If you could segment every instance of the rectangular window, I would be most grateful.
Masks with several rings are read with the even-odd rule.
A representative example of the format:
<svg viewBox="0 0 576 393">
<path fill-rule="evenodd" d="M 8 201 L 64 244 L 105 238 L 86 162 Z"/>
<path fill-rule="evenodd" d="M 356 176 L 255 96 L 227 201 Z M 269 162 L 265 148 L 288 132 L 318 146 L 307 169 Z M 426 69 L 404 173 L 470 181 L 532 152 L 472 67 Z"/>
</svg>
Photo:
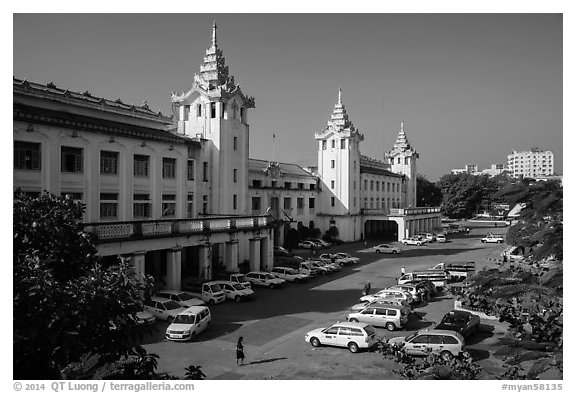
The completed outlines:
<svg viewBox="0 0 576 393">
<path fill-rule="evenodd" d="M 111 174 L 116 175 L 118 172 L 118 153 L 110 151 L 100 151 L 100 174 Z"/>
<path fill-rule="evenodd" d="M 368 188 L 368 180 L 364 180 L 364 190 L 367 190 Z"/>
<path fill-rule="evenodd" d="M 322 143 L 322 150 L 326 150 L 327 149 L 327 145 L 326 140 L 323 140 Z"/>
<path fill-rule="evenodd" d="M 335 168 L 335 160 L 331 160 L 331 168 Z"/>
<path fill-rule="evenodd" d="M 61 195 L 64 198 L 80 201 L 82 200 L 83 195 L 82 193 L 74 192 L 62 192 Z"/>
<path fill-rule="evenodd" d="M 235 167 L 233 170 L 233 182 L 236 183 L 237 181 L 237 170 Z"/>
<path fill-rule="evenodd" d="M 333 180 L 331 180 L 331 189 L 334 189 L 335 187 L 335 181 Z"/>
<path fill-rule="evenodd" d="M 203 213 L 201 214 L 205 215 L 208 214 L 208 197 L 207 195 L 203 195 L 202 200 L 203 200 L 202 211 Z"/>
<path fill-rule="evenodd" d="M 162 197 L 162 217 L 173 217 L 175 216 L 176 200 L 176 195 L 174 194 L 163 194 Z"/>
<path fill-rule="evenodd" d="M 194 180 L 194 165 L 195 161 L 193 160 L 188 160 L 187 163 L 187 179 L 190 180 Z"/>
<path fill-rule="evenodd" d="M 315 209 L 315 198 L 309 198 L 309 209 L 311 210 Z"/>
<path fill-rule="evenodd" d="M 335 148 L 335 140 L 333 140 L 335 139 L 331 140 L 331 147 L 334 148 Z"/>
<path fill-rule="evenodd" d="M 210 116 L 212 119 L 216 118 L 216 103 L 212 102 L 210 104 Z"/>
<path fill-rule="evenodd" d="M 255 178 L 252 182 L 252 187 L 255 188 L 260 188 L 262 187 L 262 183 L 261 180 L 255 180 Z"/>
<path fill-rule="evenodd" d="M 102 219 L 117 218 L 118 198 L 118 193 L 100 193 L 100 218 Z"/>
<path fill-rule="evenodd" d="M 331 206 L 334 207 L 335 205 L 335 197 L 331 197 Z"/>
<path fill-rule="evenodd" d="M 345 139 L 341 139 L 341 149 L 346 149 L 346 141 Z"/>
<path fill-rule="evenodd" d="M 185 105 L 184 108 L 184 115 L 183 119 L 184 121 L 188 121 L 189 120 L 190 106 L 191 105 Z"/>
<path fill-rule="evenodd" d="M 291 209 L 291 199 L 290 197 L 286 197 L 285 199 L 284 197 L 284 209 Z"/>
<path fill-rule="evenodd" d="M 204 161 L 203 164 L 203 181 L 205 182 L 209 181 L 208 178 L 208 162 Z"/>
<path fill-rule="evenodd" d="M 304 183 L 298 183 L 298 188 L 299 190 L 303 190 L 304 188 Z"/>
<path fill-rule="evenodd" d="M 41 144 L 35 143 L 15 141 L 14 144 L 14 169 L 39 170 L 41 169 L 40 156 L 41 158 Z"/>
<path fill-rule="evenodd" d="M 240 110 L 240 115 L 241 123 L 246 124 L 246 118 L 245 113 L 246 115 L 246 109 L 243 107 L 241 107 Z"/>
<path fill-rule="evenodd" d="M 291 182 L 285 182 L 284 184 L 284 188 L 287 189 L 291 189 Z"/>
<path fill-rule="evenodd" d="M 390 183 L 387 182 L 386 185 L 387 183 L 387 192 L 390 192 Z"/>
<path fill-rule="evenodd" d="M 277 181 L 273 180 L 271 182 L 271 186 L 272 188 L 276 188 L 277 186 Z"/>
<path fill-rule="evenodd" d="M 376 191 L 379 191 L 379 187 L 380 183 L 378 181 L 374 182 L 376 183 Z"/>
<path fill-rule="evenodd" d="M 201 104 L 197 104 L 196 109 L 196 115 L 197 117 L 201 117 L 202 115 L 202 106 Z"/>
<path fill-rule="evenodd" d="M 151 203 L 149 194 L 133 194 L 133 218 L 147 218 L 151 217 Z"/>
<path fill-rule="evenodd" d="M 227 118 L 226 113 L 227 104 L 226 102 L 222 102 L 221 105 L 221 117 L 222 119 L 226 119 Z"/>
<path fill-rule="evenodd" d="M 149 163 L 150 157 L 146 155 L 134 155 L 134 176 L 148 177 L 149 175 Z"/>
<path fill-rule="evenodd" d="M 356 190 L 356 180 L 354 180 L 353 185 L 353 189 Z"/>
<path fill-rule="evenodd" d="M 194 216 L 194 193 L 188 193 L 187 198 L 186 213 L 186 217 L 189 218 L 193 218 Z"/>
<path fill-rule="evenodd" d="M 237 151 L 235 150 L 237 150 L 237 146 L 238 138 L 237 137 L 233 137 L 233 150 Z"/>
<path fill-rule="evenodd" d="M 175 178 L 176 174 L 176 159 L 163 157 L 162 176 L 164 178 Z"/>
<path fill-rule="evenodd" d="M 77 148 L 62 146 L 61 149 L 61 171 L 71 173 L 83 173 L 83 148 Z"/>
<path fill-rule="evenodd" d="M 310 190 L 315 190 L 315 184 L 310 184 Z"/>
<path fill-rule="evenodd" d="M 236 210 L 237 208 L 237 196 L 235 193 L 233 196 L 233 209 Z"/>
<path fill-rule="evenodd" d="M 252 197 L 252 211 L 255 212 L 260 212 L 261 210 L 261 197 Z"/>
<path fill-rule="evenodd" d="M 298 199 L 297 197 L 297 214 L 299 215 L 303 215 L 304 205 L 304 198 L 299 197 Z"/>
</svg>

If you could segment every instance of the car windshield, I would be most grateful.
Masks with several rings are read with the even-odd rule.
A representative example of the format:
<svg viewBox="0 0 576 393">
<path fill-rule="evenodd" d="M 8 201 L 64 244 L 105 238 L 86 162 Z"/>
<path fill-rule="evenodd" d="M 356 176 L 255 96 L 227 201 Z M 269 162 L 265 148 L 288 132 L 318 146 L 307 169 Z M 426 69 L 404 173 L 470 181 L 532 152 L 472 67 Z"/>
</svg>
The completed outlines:
<svg viewBox="0 0 576 393">
<path fill-rule="evenodd" d="M 448 325 L 456 325 L 461 324 L 465 322 L 463 319 L 457 318 L 458 317 L 447 315 L 449 316 L 445 316 L 441 322 L 441 324 Z"/>
<path fill-rule="evenodd" d="M 168 310 L 172 310 L 177 309 L 182 307 L 177 303 L 173 301 L 169 301 L 164 303 L 163 303 L 166 309 Z"/>
<path fill-rule="evenodd" d="M 195 316 L 193 315 L 177 315 L 173 322 L 173 323 L 180 324 L 194 324 L 195 320 Z"/>
<path fill-rule="evenodd" d="M 236 276 L 237 281 L 240 282 L 246 282 L 246 278 L 243 276 Z"/>
<path fill-rule="evenodd" d="M 265 277 L 268 279 L 274 279 L 275 277 L 271 274 L 267 273 L 269 274 L 265 274 Z"/>
<path fill-rule="evenodd" d="M 213 284 L 209 286 L 211 287 L 210 288 L 213 293 L 216 292 L 218 292 L 222 290 L 222 289 L 219 284 Z"/>
<path fill-rule="evenodd" d="M 181 301 L 186 301 L 194 299 L 194 297 L 188 294 L 183 292 L 184 293 L 179 293 L 178 296 Z"/>
<path fill-rule="evenodd" d="M 407 341 L 405 342 L 409 341 L 416 336 L 417 336 L 418 332 L 414 333 L 404 338 L 404 341 Z"/>
<path fill-rule="evenodd" d="M 232 286 L 234 289 L 239 291 L 240 290 L 244 290 L 244 286 L 243 286 L 239 284 L 233 284 Z"/>
</svg>

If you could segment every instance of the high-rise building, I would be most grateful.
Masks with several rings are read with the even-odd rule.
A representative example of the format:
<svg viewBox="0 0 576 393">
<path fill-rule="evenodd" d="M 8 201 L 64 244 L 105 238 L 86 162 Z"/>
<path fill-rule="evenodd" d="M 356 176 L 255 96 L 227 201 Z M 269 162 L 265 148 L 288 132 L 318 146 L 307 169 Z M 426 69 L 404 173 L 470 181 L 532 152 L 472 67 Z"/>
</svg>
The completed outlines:
<svg viewBox="0 0 576 393">
<path fill-rule="evenodd" d="M 510 175 L 517 178 L 524 177 L 528 177 L 533 178 L 551 176 L 554 174 L 554 155 L 552 151 L 543 151 L 538 148 L 533 148 L 529 151 L 523 151 L 519 152 L 515 150 L 508 157 L 508 168 Z"/>
</svg>

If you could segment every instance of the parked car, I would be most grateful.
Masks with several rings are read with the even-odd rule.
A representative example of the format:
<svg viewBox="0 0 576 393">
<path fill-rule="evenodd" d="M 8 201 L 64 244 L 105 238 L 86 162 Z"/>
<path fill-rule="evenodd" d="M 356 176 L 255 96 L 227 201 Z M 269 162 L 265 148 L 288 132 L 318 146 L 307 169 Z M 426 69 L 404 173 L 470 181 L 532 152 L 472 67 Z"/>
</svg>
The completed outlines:
<svg viewBox="0 0 576 393">
<path fill-rule="evenodd" d="M 314 248 L 320 248 L 318 244 L 314 242 L 307 240 L 298 243 L 298 247 L 301 248 L 309 249 Z"/>
<path fill-rule="evenodd" d="M 136 313 L 136 320 L 137 324 L 142 325 L 151 325 L 155 323 L 156 319 L 153 314 L 148 311 L 140 311 Z"/>
<path fill-rule="evenodd" d="M 202 332 L 208 329 L 211 323 L 211 316 L 209 308 L 205 306 L 194 306 L 186 309 L 177 315 L 174 320 L 168 327 L 165 335 L 167 339 L 177 341 L 193 340 Z"/>
<path fill-rule="evenodd" d="M 374 249 L 376 253 L 399 254 L 401 251 L 400 249 L 389 244 L 381 244 L 376 246 L 375 245 Z"/>
<path fill-rule="evenodd" d="M 440 243 L 446 243 L 447 241 L 447 239 L 445 235 L 443 234 L 438 234 L 436 237 L 437 242 Z"/>
<path fill-rule="evenodd" d="M 194 306 L 200 306 L 205 305 L 204 301 L 193 296 L 187 292 L 170 290 L 163 290 L 155 293 L 154 296 L 172 300 L 181 305 L 181 306 L 186 308 Z"/>
<path fill-rule="evenodd" d="M 410 238 L 405 238 L 401 240 L 402 243 L 406 245 L 414 245 L 421 246 L 425 243 L 423 241 L 418 239 L 419 238 L 412 237 L 408 237 Z"/>
<path fill-rule="evenodd" d="M 172 300 L 164 298 L 157 297 L 153 297 L 150 299 L 143 301 L 143 306 L 144 310 L 152 314 L 155 318 L 171 322 L 178 314 L 186 309 L 179 304 Z"/>
<path fill-rule="evenodd" d="M 340 262 L 336 262 L 324 261 L 320 260 L 316 262 L 330 271 L 333 272 L 339 272 L 342 270 L 342 266 L 338 263 Z"/>
<path fill-rule="evenodd" d="M 420 356 L 428 355 L 429 352 L 438 353 L 446 359 L 459 356 L 466 350 L 464 339 L 459 333 L 449 330 L 422 330 L 405 337 L 399 337 L 391 338 L 388 343 L 402 347 L 406 354 Z"/>
<path fill-rule="evenodd" d="M 254 285 L 267 287 L 272 288 L 284 286 L 285 280 L 278 278 L 274 277 L 271 273 L 265 272 L 250 272 L 246 274 L 246 278 Z"/>
<path fill-rule="evenodd" d="M 307 280 L 311 277 L 309 275 L 302 273 L 295 269 L 288 267 L 274 267 L 271 272 L 271 274 L 278 278 L 285 280 L 285 281 L 299 283 Z"/>
<path fill-rule="evenodd" d="M 379 298 L 390 299 L 399 299 L 406 300 L 407 304 L 411 304 L 415 301 L 410 293 L 399 290 L 392 290 L 384 289 L 372 295 L 367 295 L 360 298 L 360 301 L 374 301 Z"/>
<path fill-rule="evenodd" d="M 211 305 L 221 303 L 225 301 L 225 296 L 224 292 L 221 287 L 217 284 L 213 282 L 192 281 L 182 282 L 182 289 L 186 291 L 191 295 L 195 297 L 201 298 L 204 302 Z"/>
<path fill-rule="evenodd" d="M 274 246 L 273 248 L 274 256 L 285 256 L 290 257 L 291 255 L 291 253 L 283 247 L 279 246 Z"/>
<path fill-rule="evenodd" d="M 330 246 L 332 244 L 324 240 L 316 238 L 309 238 L 308 240 L 318 244 L 322 247 L 325 248 Z"/>
<path fill-rule="evenodd" d="M 491 234 L 481 239 L 482 244 L 483 243 L 499 243 L 499 244 L 504 242 L 504 239 L 502 235 L 495 235 Z"/>
<path fill-rule="evenodd" d="M 348 253 L 340 252 L 335 254 L 334 254 L 338 260 L 351 261 L 351 263 L 344 262 L 346 263 L 344 264 L 357 264 L 360 262 L 360 258 L 352 256 Z"/>
<path fill-rule="evenodd" d="M 414 300 L 414 302 L 418 302 L 422 301 L 421 294 L 421 293 L 415 285 L 409 284 L 397 284 L 386 289 L 391 290 L 399 290 L 410 293 L 412 296 Z"/>
<path fill-rule="evenodd" d="M 382 305 L 372 304 L 363 310 L 358 312 L 354 312 L 347 315 L 346 319 L 351 322 L 364 322 L 374 326 L 386 327 L 389 331 L 393 331 L 397 329 L 402 328 L 407 324 L 408 319 L 408 315 L 403 307 L 395 305 Z"/>
<path fill-rule="evenodd" d="M 248 289 L 252 289 L 251 284 L 246 278 L 244 274 L 236 273 L 235 274 L 231 274 L 228 279 L 230 282 L 239 284 L 243 286 Z"/>
<path fill-rule="evenodd" d="M 222 280 L 220 281 L 213 281 L 221 286 L 224 292 L 226 299 L 235 300 L 233 301 L 239 302 L 243 300 L 251 300 L 255 299 L 255 295 L 253 290 L 244 286 L 240 284 Z"/>
<path fill-rule="evenodd" d="M 311 346 L 318 347 L 321 345 L 326 345 L 342 347 L 347 347 L 352 353 L 356 353 L 361 349 L 367 349 L 377 344 L 376 333 L 373 327 L 366 323 L 346 322 L 338 322 L 329 327 L 315 329 L 308 332 L 304 338 L 306 342 L 310 342 Z"/>
<path fill-rule="evenodd" d="M 425 233 L 420 233 L 412 237 L 416 238 L 421 241 L 425 244 L 431 242 L 431 240 L 427 238 L 427 234 Z"/>
<path fill-rule="evenodd" d="M 456 310 L 452 310 L 444 316 L 441 322 L 436 327 L 436 329 L 440 329 L 456 331 L 464 337 L 472 336 L 476 334 L 480 325 L 480 318 L 476 315 L 466 311 Z"/>
<path fill-rule="evenodd" d="M 396 305 L 402 307 L 406 311 L 406 315 L 412 314 L 412 309 L 406 300 L 402 299 L 388 298 L 378 298 L 372 301 L 362 301 L 356 304 L 351 307 L 351 311 L 360 311 L 372 305 Z"/>
<path fill-rule="evenodd" d="M 306 261 L 312 266 L 312 267 L 317 269 L 319 274 L 321 275 L 333 272 L 334 271 L 326 267 L 319 263 L 321 261 L 311 259 Z"/>
<path fill-rule="evenodd" d="M 322 271 L 312 265 L 311 261 L 303 261 L 305 262 L 300 262 L 298 266 L 298 270 L 299 272 L 307 275 L 312 278 L 317 276 L 321 274 L 325 274 L 325 272 L 323 269 Z"/>
</svg>

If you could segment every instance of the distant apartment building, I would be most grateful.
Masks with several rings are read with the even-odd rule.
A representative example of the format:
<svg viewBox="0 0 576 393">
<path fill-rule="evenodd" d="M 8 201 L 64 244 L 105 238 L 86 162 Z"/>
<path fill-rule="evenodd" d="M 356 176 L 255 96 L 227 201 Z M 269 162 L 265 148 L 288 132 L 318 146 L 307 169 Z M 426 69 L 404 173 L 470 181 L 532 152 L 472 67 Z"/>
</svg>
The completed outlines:
<svg viewBox="0 0 576 393">
<path fill-rule="evenodd" d="M 490 177 L 494 177 L 507 171 L 503 164 L 491 164 L 490 168 L 487 168 L 480 171 L 478 169 L 478 164 L 467 164 L 464 168 L 452 169 L 450 174 L 455 174 L 466 173 L 474 175 L 489 175 Z"/>
<path fill-rule="evenodd" d="M 551 176 L 554 174 L 554 155 L 552 151 L 543 151 L 537 148 L 533 148 L 529 151 L 525 151 L 519 152 L 514 150 L 508 157 L 508 169 L 510 172 L 511 176 L 518 178 L 523 177 L 529 177 L 533 178 Z"/>
<path fill-rule="evenodd" d="M 453 174 L 467 173 L 472 174 L 476 174 L 478 171 L 478 165 L 476 164 L 468 164 L 463 168 L 452 169 L 451 172 Z"/>
</svg>

